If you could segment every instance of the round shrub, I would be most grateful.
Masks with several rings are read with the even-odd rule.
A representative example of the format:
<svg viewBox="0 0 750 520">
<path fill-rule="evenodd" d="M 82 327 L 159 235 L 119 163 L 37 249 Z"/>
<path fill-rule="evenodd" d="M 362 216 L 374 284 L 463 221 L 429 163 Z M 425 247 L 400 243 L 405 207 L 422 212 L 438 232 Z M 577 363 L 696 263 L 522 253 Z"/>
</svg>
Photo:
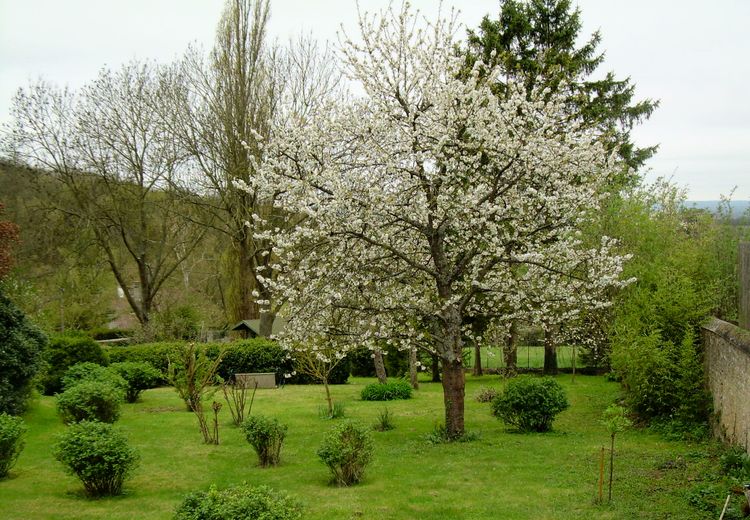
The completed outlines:
<svg viewBox="0 0 750 520">
<path fill-rule="evenodd" d="M 317 452 L 318 456 L 328 467 L 332 474 L 332 483 L 344 486 L 355 484 L 362 480 L 366 466 L 371 462 L 373 450 L 373 443 L 369 429 L 354 422 L 346 422 L 336 427 L 327 434 Z"/>
<path fill-rule="evenodd" d="M 124 481 L 136 466 L 138 461 L 138 456 L 135 450 L 128 446 L 127 439 L 111 425 L 97 422 L 85 421 L 71 426 L 59 437 L 59 441 L 55 448 L 55 458 L 64 464 L 69 472 L 81 480 L 87 493 L 92 496 L 116 495 L 120 493 Z"/>
<path fill-rule="evenodd" d="M 0 413 L 0 478 L 7 476 L 8 472 L 15 463 L 22 450 L 24 445 L 22 437 L 26 429 L 23 420 L 19 417 L 12 416 L 6 413 Z"/>
<path fill-rule="evenodd" d="M 275 491 L 266 486 L 251 486 L 244 484 L 219 490 L 213 485 L 208 491 L 192 493 L 186 496 L 174 515 L 174 520 L 224 520 L 247 519 L 270 520 L 297 520 L 302 518 L 301 509 L 296 500 L 284 493 Z"/>
<path fill-rule="evenodd" d="M 57 408 L 65 424 L 75 423 L 83 421 L 98 421 L 106 423 L 111 423 L 117 420 L 120 413 L 120 406 L 124 399 L 124 391 L 105 382 L 85 380 L 57 395 Z"/>
<path fill-rule="evenodd" d="M 0 291 L 0 413 L 20 414 L 24 411 L 26 402 L 32 387 L 31 381 L 40 369 L 42 365 L 43 353 L 47 338 L 39 329 L 29 322 L 23 313 L 7 298 Z"/>
<path fill-rule="evenodd" d="M 89 362 L 81 362 L 69 367 L 62 377 L 62 389 L 66 390 L 84 381 L 95 381 L 107 383 L 114 387 L 125 391 L 128 385 L 126 381 L 116 373 L 101 365 Z"/>
<path fill-rule="evenodd" d="M 259 463 L 261 467 L 275 466 L 279 464 L 281 448 L 287 432 L 287 425 L 282 424 L 275 418 L 270 418 L 260 415 L 254 415 L 247 418 L 241 426 L 247 440 L 254 447 L 259 459 Z"/>
<path fill-rule="evenodd" d="M 509 382 L 503 393 L 492 400 L 491 405 L 493 414 L 508 424 L 512 425 L 524 432 L 545 432 L 550 430 L 555 416 L 569 407 L 564 390 L 559 383 L 550 377 L 538 378 L 527 376 L 519 376 Z"/>
<path fill-rule="evenodd" d="M 101 365 L 108 365 L 107 357 L 101 346 L 88 336 L 59 336 L 52 340 L 45 354 L 45 360 L 48 366 L 45 374 L 41 379 L 44 395 L 51 395 L 62 390 L 62 379 L 69 367 L 82 362 L 90 362 Z"/>
<path fill-rule="evenodd" d="M 126 402 L 133 403 L 137 401 L 142 391 L 148 389 L 153 388 L 158 385 L 162 377 L 161 373 L 148 363 L 142 362 L 122 362 L 118 363 L 112 363 L 108 369 L 126 381 L 125 395 Z"/>
<path fill-rule="evenodd" d="M 382 401 L 393 400 L 410 399 L 412 395 L 412 388 L 410 384 L 403 380 L 396 380 L 384 384 L 378 383 L 373 383 L 368 385 L 362 390 L 361 395 L 362 400 L 369 401 Z"/>
</svg>

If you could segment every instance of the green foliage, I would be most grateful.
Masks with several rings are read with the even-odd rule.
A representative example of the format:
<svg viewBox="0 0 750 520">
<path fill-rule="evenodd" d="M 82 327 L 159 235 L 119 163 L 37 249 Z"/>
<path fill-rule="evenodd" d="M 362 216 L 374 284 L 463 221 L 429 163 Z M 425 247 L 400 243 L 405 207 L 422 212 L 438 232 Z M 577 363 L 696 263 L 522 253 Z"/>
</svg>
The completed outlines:
<svg viewBox="0 0 750 520">
<path fill-rule="evenodd" d="M 569 404 L 562 386 L 556 381 L 550 377 L 539 378 L 528 376 L 520 376 L 509 381 L 502 394 L 495 398 L 491 404 L 493 414 L 507 423 L 516 427 L 523 432 L 545 432 L 550 430 L 556 415 L 568 408 Z"/>
<path fill-rule="evenodd" d="M 709 214 L 683 209 L 684 194 L 668 183 L 659 182 L 631 193 L 627 199 L 615 200 L 607 213 L 607 227 L 634 256 L 625 267 L 624 276 L 638 279 L 618 296 L 613 309 L 609 334 L 612 342 L 611 365 L 624 385 L 628 406 L 646 420 L 676 420 L 683 423 L 697 423 L 705 421 L 710 410 L 710 399 L 704 388 L 702 350 L 698 341 L 701 323 L 711 314 L 718 304 L 716 285 L 719 279 L 716 255 L 716 229 L 714 220 Z"/>
<path fill-rule="evenodd" d="M 62 378 L 62 389 L 66 390 L 84 381 L 97 381 L 107 383 L 114 387 L 124 391 L 127 389 L 127 382 L 120 375 L 101 365 L 89 362 L 81 362 L 69 367 Z"/>
<path fill-rule="evenodd" d="M 388 408 L 384 408 L 378 415 L 377 421 L 373 428 L 377 431 L 382 431 L 380 432 L 389 431 L 395 429 L 395 425 L 393 422 L 393 416 Z"/>
<path fill-rule="evenodd" d="M 24 315 L 0 290 L 0 413 L 20 414 L 24 411 L 26 401 L 31 391 L 33 379 L 41 368 L 43 352 L 47 339 L 39 329 L 30 323 Z"/>
<path fill-rule="evenodd" d="M 102 365 L 107 365 L 109 361 L 106 354 L 98 343 L 89 337 L 84 335 L 55 336 L 51 341 L 45 355 L 47 366 L 46 373 L 40 378 L 44 395 L 51 395 L 62 390 L 62 378 L 70 366 L 83 362 L 90 362 Z"/>
<path fill-rule="evenodd" d="M 8 475 L 9 470 L 13 467 L 24 446 L 23 435 L 26 430 L 24 422 L 20 417 L 16 417 L 3 412 L 0 415 L 0 480 Z"/>
<path fill-rule="evenodd" d="M 610 434 L 614 435 L 623 431 L 631 427 L 633 422 L 626 416 L 626 410 L 624 407 L 616 405 L 610 405 L 604 412 L 602 418 L 602 423 Z"/>
<path fill-rule="evenodd" d="M 378 383 L 373 383 L 368 385 L 362 390 L 361 395 L 362 400 L 369 401 L 376 401 L 399 400 L 410 399 L 412 395 L 412 388 L 410 384 L 403 380 L 395 380 L 384 384 Z"/>
<path fill-rule="evenodd" d="M 361 347 L 351 351 L 347 356 L 351 365 L 350 367 L 351 375 L 357 377 L 374 377 L 376 376 L 372 352 L 368 347 Z M 402 377 L 408 373 L 409 368 L 408 351 L 402 350 L 387 346 L 383 349 L 383 359 L 386 371 L 389 377 Z"/>
<path fill-rule="evenodd" d="M 750 480 L 750 457 L 742 446 L 730 446 L 720 457 L 720 461 L 721 469 L 723 474 L 741 481 L 745 481 Z"/>
<path fill-rule="evenodd" d="M 56 398 L 57 408 L 63 420 L 66 424 L 84 421 L 98 421 L 111 424 L 119 418 L 120 406 L 124 399 L 124 390 L 113 386 L 106 382 L 91 380 L 85 380 L 61 392 Z"/>
<path fill-rule="evenodd" d="M 444 423 L 436 423 L 433 428 L 432 431 L 425 436 L 425 440 L 429 443 L 434 445 L 460 443 L 472 442 L 480 438 L 480 435 L 476 432 L 465 431 L 462 435 L 458 437 L 450 435 Z"/>
<path fill-rule="evenodd" d="M 126 382 L 125 397 L 126 401 L 130 403 L 135 403 L 138 399 L 142 391 L 156 387 L 160 381 L 162 377 L 161 373 L 148 363 L 142 362 L 119 362 L 110 364 L 109 370 L 120 376 Z"/>
<path fill-rule="evenodd" d="M 176 511 L 174 520 L 225 520 L 246 519 L 269 520 L 297 520 L 302 518 L 301 509 L 297 501 L 285 493 L 277 492 L 266 486 L 251 486 L 243 484 L 219 490 L 214 485 L 207 492 L 197 492 L 187 495 Z"/>
<path fill-rule="evenodd" d="M 180 340 L 186 340 L 191 341 L 196 339 L 200 332 L 200 324 L 201 320 L 199 314 L 196 309 L 188 305 L 183 305 L 173 308 L 169 308 L 153 314 L 149 322 L 147 334 L 151 339 L 159 341 Z"/>
<path fill-rule="evenodd" d="M 267 417 L 260 415 L 254 415 L 247 418 L 241 426 L 247 440 L 253 447 L 258 455 L 260 467 L 275 466 L 279 464 L 282 445 L 288 428 L 286 424 L 281 424 L 277 419 Z"/>
<path fill-rule="evenodd" d="M 166 383 L 166 375 L 168 370 L 169 358 L 175 356 L 182 343 L 174 342 L 160 342 L 158 343 L 148 343 L 124 346 L 116 346 L 106 347 L 106 351 L 111 362 L 144 362 L 149 364 L 158 370 L 163 376 L 161 383 Z"/>
<path fill-rule="evenodd" d="M 129 330 L 121 329 L 113 329 L 105 327 L 99 327 L 91 329 L 86 333 L 90 336 L 95 340 L 109 340 L 116 339 L 127 338 L 131 336 L 133 332 Z"/>
<path fill-rule="evenodd" d="M 123 482 L 137 465 L 138 456 L 135 450 L 128 446 L 127 439 L 109 424 L 85 421 L 69 427 L 60 437 L 55 449 L 55 458 L 64 464 L 69 472 L 81 480 L 87 493 L 95 497 L 120 494 Z"/>
<path fill-rule="evenodd" d="M 328 467 L 332 474 L 332 483 L 343 486 L 353 485 L 361 481 L 367 466 L 371 461 L 373 452 L 372 438 L 368 429 L 356 423 L 349 421 L 337 426 L 327 434 L 317 452 L 318 456 Z"/>
<path fill-rule="evenodd" d="M 482 403 L 488 403 L 495 399 L 499 394 L 498 390 L 494 388 L 482 387 L 475 396 L 475 401 Z"/>
<path fill-rule="evenodd" d="M 221 359 L 221 351 L 219 357 L 213 358 L 209 357 L 206 348 L 200 348 L 193 343 L 189 343 L 178 348 L 169 360 L 167 378 L 170 384 L 184 401 L 189 411 L 193 411 L 200 416 L 202 412 L 202 406 L 201 402 L 204 395 L 211 395 L 217 390 L 212 386 L 220 382 L 217 376 L 217 369 Z"/>
</svg>

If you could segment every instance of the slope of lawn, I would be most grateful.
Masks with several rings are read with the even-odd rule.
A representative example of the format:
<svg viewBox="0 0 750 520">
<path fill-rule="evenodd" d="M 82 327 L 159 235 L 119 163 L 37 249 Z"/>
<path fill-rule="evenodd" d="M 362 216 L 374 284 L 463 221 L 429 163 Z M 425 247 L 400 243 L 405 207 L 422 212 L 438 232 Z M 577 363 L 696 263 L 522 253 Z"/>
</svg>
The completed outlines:
<svg viewBox="0 0 750 520">
<path fill-rule="evenodd" d="M 124 496 L 95 500 L 84 497 L 78 480 L 66 474 L 51 453 L 56 434 L 65 428 L 56 415 L 53 398 L 37 398 L 27 415 L 26 448 L 8 479 L 0 482 L 0 519 L 169 518 L 182 497 L 189 491 L 244 482 L 269 485 L 295 495 L 304 505 L 307 519 L 457 519 L 704 518 L 706 513 L 687 504 L 696 482 L 709 463 L 709 446 L 667 441 L 653 433 L 636 430 L 620 434 L 617 453 L 613 504 L 594 505 L 600 448 L 609 438 L 598 420 L 604 408 L 618 397 L 618 385 L 599 377 L 578 376 L 573 384 L 569 375 L 557 377 L 567 390 L 572 407 L 560 416 L 552 433 L 524 435 L 510 431 L 489 413 L 489 405 L 476 402 L 474 396 L 482 386 L 501 387 L 499 377 L 467 378 L 467 429 L 480 435 L 476 442 L 434 445 L 424 440 L 443 414 L 441 385 L 424 382 L 412 400 L 386 403 L 359 401 L 359 392 L 370 379 L 353 379 L 348 385 L 333 387 L 334 399 L 345 404 L 347 416 L 371 425 L 386 405 L 394 415 L 396 430 L 374 433 L 375 456 L 362 484 L 349 488 L 330 487 L 326 468 L 314 453 L 333 421 L 319 418 L 319 407 L 324 404 L 322 386 L 294 386 L 257 392 L 253 412 L 275 416 L 290 425 L 279 468 L 259 469 L 252 449 L 237 429 L 230 426 L 228 409 L 221 410 L 221 445 L 203 446 L 196 421 L 170 387 L 146 391 L 140 403 L 127 405 L 118 424 L 141 454 L 141 464 L 126 485 Z"/>
</svg>

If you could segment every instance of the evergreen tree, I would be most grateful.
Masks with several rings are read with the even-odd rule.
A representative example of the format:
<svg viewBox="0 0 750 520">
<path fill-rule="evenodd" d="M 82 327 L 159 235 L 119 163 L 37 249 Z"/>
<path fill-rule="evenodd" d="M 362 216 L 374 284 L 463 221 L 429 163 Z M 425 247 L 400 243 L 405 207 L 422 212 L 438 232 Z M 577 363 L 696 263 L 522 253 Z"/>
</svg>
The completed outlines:
<svg viewBox="0 0 750 520">
<path fill-rule="evenodd" d="M 622 184 L 632 184 L 638 179 L 633 172 L 656 152 L 657 146 L 639 148 L 631 140 L 630 132 L 635 125 L 648 118 L 658 105 L 658 101 L 649 99 L 634 101 L 635 88 L 629 78 L 617 79 L 611 71 L 602 79 L 593 79 L 592 76 L 605 57 L 598 49 L 602 36 L 597 30 L 580 47 L 576 44 L 581 28 L 580 9 L 571 7 L 571 0 L 500 0 L 500 13 L 497 21 L 485 16 L 477 30 L 470 30 L 468 36 L 467 65 L 472 66 L 479 58 L 489 65 L 498 65 L 504 74 L 496 86 L 502 93 L 508 80 L 523 82 L 529 92 L 535 88 L 557 91 L 565 85 L 572 115 L 581 118 L 588 125 L 598 129 L 610 150 L 615 150 L 624 163 L 623 174 L 619 180 Z"/>
</svg>

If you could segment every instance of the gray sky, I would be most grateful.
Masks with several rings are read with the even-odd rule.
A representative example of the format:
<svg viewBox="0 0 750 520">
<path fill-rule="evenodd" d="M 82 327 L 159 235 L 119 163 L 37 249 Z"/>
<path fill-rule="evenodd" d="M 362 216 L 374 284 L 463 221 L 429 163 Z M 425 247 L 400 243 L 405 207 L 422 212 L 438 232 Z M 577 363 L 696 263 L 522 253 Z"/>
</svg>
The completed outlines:
<svg viewBox="0 0 750 520">
<path fill-rule="evenodd" d="M 586 35 L 599 28 L 604 38 L 600 48 L 607 53 L 601 72 L 614 71 L 617 77 L 631 76 L 638 97 L 661 99 L 661 106 L 649 120 L 635 131 L 636 143 L 644 145 L 660 143 L 660 152 L 651 160 L 649 178 L 665 176 L 686 187 L 691 200 L 716 199 L 736 186 L 735 200 L 750 200 L 750 102 L 746 91 L 750 81 L 750 40 L 745 29 L 750 22 L 750 0 L 727 0 L 578 0 Z M 189 43 L 196 41 L 210 47 L 223 4 L 222 0 L 0 0 L 0 122 L 8 122 L 10 101 L 16 89 L 39 77 L 75 88 L 93 77 L 104 64 L 114 67 L 132 58 L 168 61 L 180 55 Z M 284 40 L 304 30 L 319 39 L 335 41 L 340 23 L 352 34 L 356 34 L 356 3 L 352 0 L 272 0 L 271 36 Z M 461 9 L 460 22 L 475 28 L 485 13 L 496 17 L 499 3 L 495 0 L 444 1 L 444 12 L 454 5 Z M 440 3 L 436 0 L 415 0 L 411 2 L 428 17 L 435 17 Z M 359 0 L 362 8 L 369 11 L 388 5 L 387 0 Z"/>
</svg>

